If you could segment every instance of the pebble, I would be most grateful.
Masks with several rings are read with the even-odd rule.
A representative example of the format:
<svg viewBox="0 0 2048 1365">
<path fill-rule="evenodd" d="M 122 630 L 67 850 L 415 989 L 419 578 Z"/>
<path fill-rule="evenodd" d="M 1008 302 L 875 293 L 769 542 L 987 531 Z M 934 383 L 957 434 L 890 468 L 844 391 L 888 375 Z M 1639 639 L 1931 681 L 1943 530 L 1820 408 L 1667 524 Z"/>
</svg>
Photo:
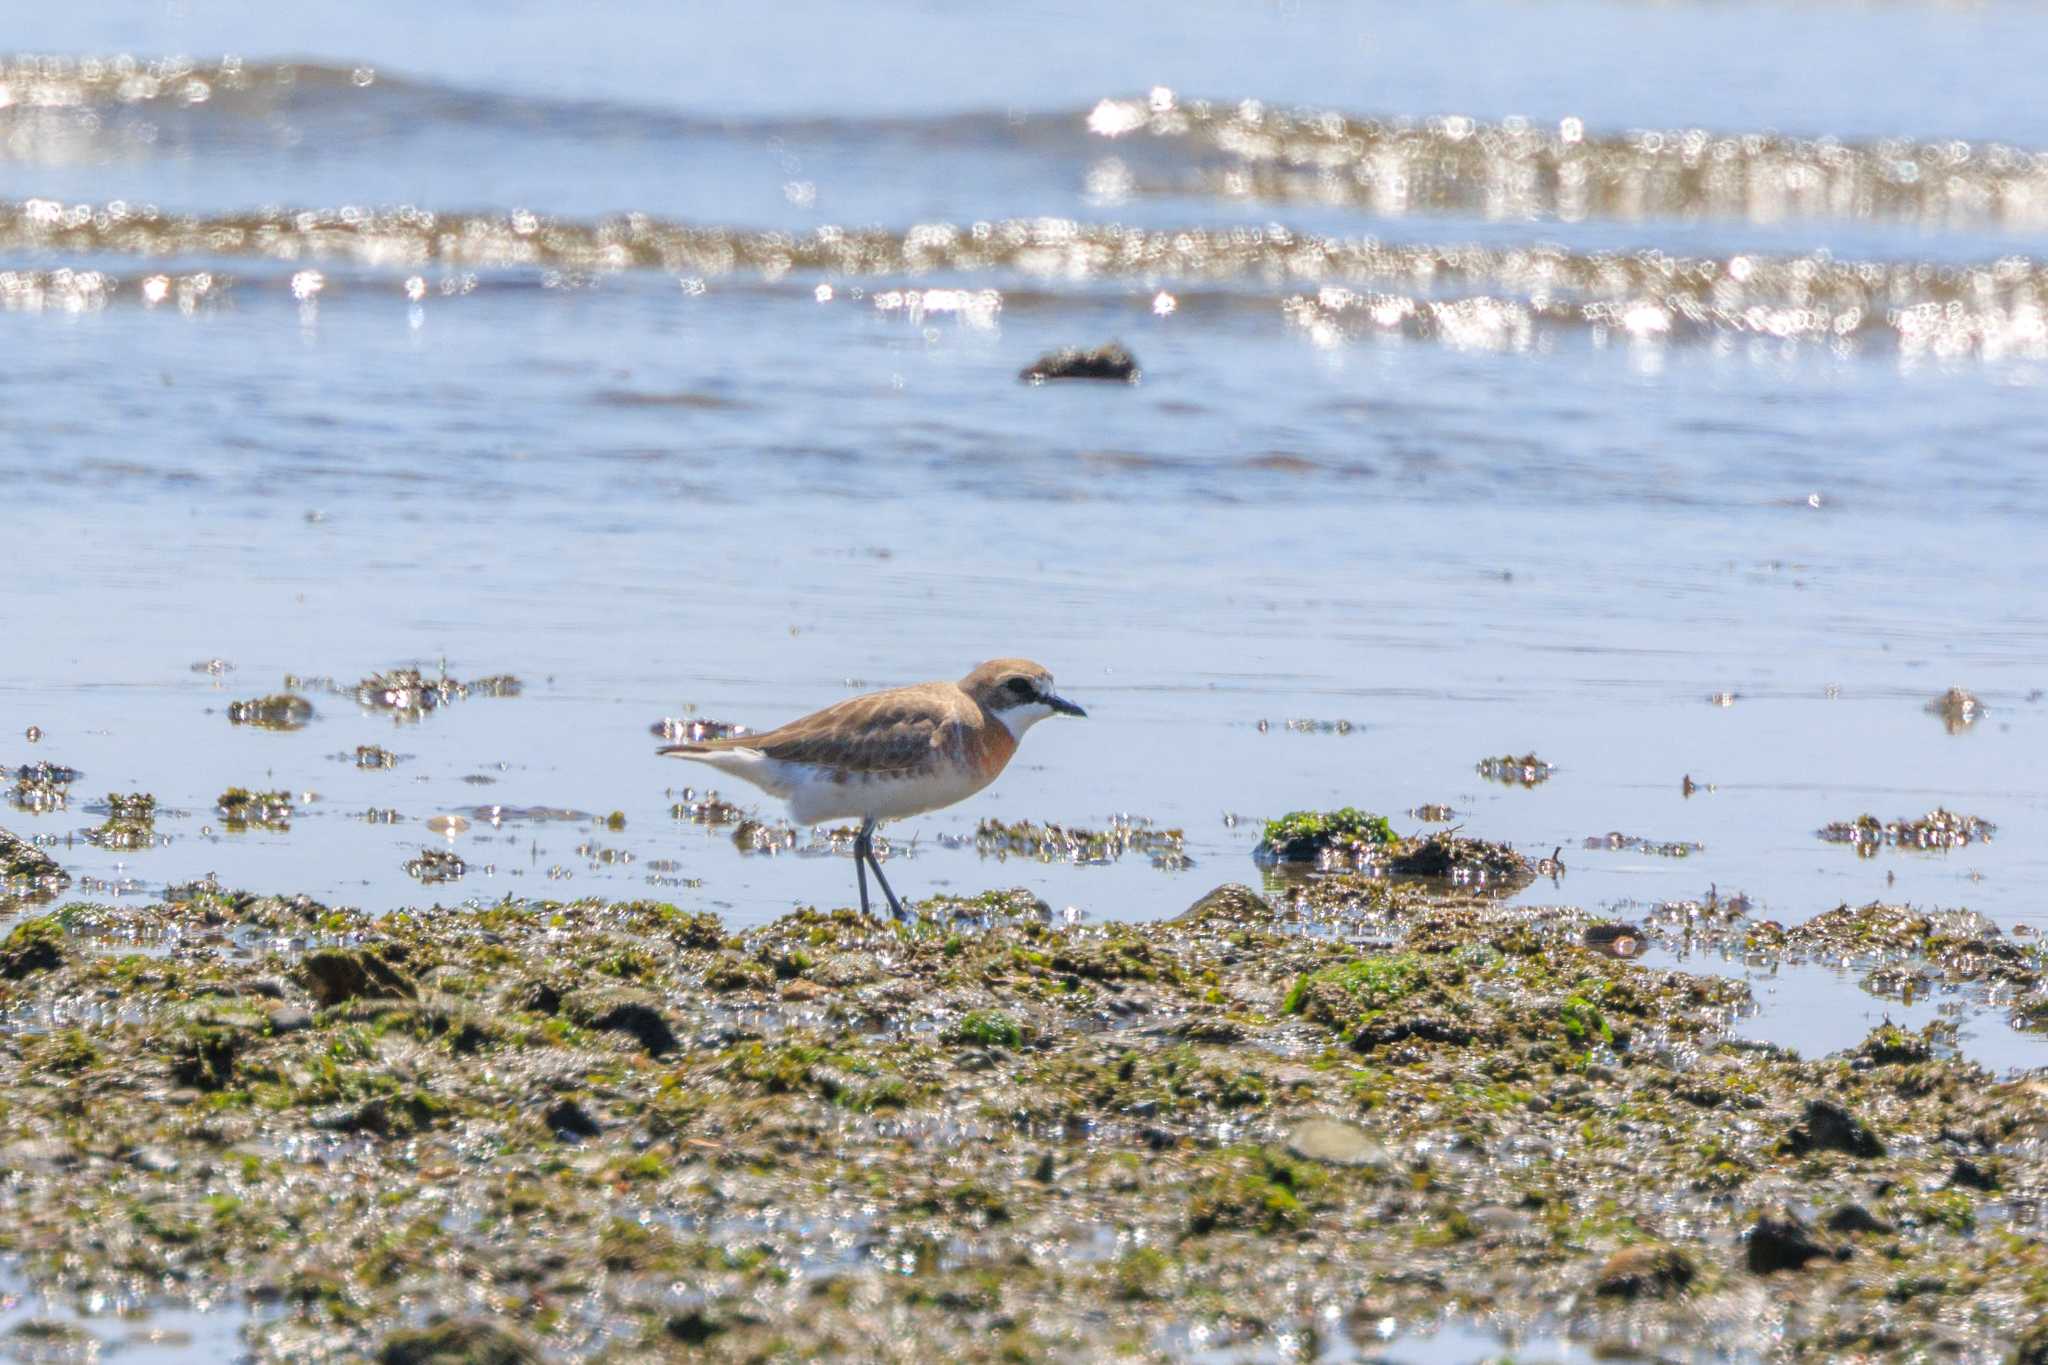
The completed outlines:
<svg viewBox="0 0 2048 1365">
<path fill-rule="evenodd" d="M 1290 1132 L 1287 1142 L 1288 1151 L 1299 1159 L 1316 1161 L 1332 1165 L 1351 1167 L 1387 1164 L 1389 1159 L 1387 1151 L 1355 1125 L 1343 1121 L 1324 1118 L 1310 1118 L 1297 1123 Z"/>
<path fill-rule="evenodd" d="M 292 1006 L 281 1006 L 269 1012 L 268 1019 L 269 1028 L 273 1034 L 281 1035 L 302 1031 L 313 1026 L 314 1015 L 304 1008 Z"/>
</svg>

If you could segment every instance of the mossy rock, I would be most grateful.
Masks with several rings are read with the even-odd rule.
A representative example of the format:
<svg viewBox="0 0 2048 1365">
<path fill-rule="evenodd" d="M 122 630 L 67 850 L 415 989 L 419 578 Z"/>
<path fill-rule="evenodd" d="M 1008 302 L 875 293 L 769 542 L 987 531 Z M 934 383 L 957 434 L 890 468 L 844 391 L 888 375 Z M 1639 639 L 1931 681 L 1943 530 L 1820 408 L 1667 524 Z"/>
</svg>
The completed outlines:
<svg viewBox="0 0 2048 1365">
<path fill-rule="evenodd" d="M 1266 823 L 1262 840 L 1253 855 L 1262 862 L 1316 862 L 1329 852 L 1347 853 L 1384 848 L 1398 841 L 1386 817 L 1347 807 L 1328 812 L 1296 811 Z"/>
<path fill-rule="evenodd" d="M 29 842 L 4 829 L 0 829 L 0 883 L 26 884 L 45 889 L 53 889 L 69 882 L 70 878 L 53 858 Z"/>
<path fill-rule="evenodd" d="M 0 943 L 0 978 L 19 979 L 38 971 L 54 970 L 63 964 L 65 936 L 63 929 L 54 917 L 45 916 L 22 921 Z"/>
<path fill-rule="evenodd" d="M 1194 927 L 1209 925 L 1226 925 L 1249 928 L 1271 925 L 1277 918 L 1275 910 L 1269 902 L 1248 887 L 1233 883 L 1217 887 L 1199 899 L 1172 921 Z"/>
</svg>

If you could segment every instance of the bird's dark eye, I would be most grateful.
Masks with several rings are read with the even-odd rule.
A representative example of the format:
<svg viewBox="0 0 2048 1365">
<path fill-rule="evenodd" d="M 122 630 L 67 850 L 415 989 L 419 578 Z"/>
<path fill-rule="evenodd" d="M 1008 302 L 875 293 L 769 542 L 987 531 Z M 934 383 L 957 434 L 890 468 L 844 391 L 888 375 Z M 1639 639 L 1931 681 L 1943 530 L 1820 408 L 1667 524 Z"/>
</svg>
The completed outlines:
<svg viewBox="0 0 2048 1365">
<path fill-rule="evenodd" d="M 1034 693 L 1034 688 L 1032 683 L 1028 678 L 1017 677 L 1009 680 L 1007 684 L 1008 691 L 1021 698 L 1031 697 Z"/>
</svg>

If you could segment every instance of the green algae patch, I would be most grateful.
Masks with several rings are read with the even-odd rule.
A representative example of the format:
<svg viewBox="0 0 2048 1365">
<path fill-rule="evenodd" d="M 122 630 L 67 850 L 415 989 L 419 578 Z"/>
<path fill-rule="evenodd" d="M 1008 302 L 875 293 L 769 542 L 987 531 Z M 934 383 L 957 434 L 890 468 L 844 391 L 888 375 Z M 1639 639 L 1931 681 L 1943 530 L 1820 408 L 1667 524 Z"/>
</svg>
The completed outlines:
<svg viewBox="0 0 2048 1365">
<path fill-rule="evenodd" d="M 1189 1234 L 1203 1236 L 1223 1230 L 1247 1231 L 1272 1236 L 1301 1228 L 1308 1224 L 1314 1193 L 1326 1177 L 1312 1165 L 1292 1159 L 1274 1148 L 1227 1155 L 1220 1170 L 1197 1181 L 1189 1192 L 1186 1221 Z"/>
<path fill-rule="evenodd" d="M 956 1043 L 989 1047 L 1013 1048 L 1021 1047 L 1025 1040 L 1025 1028 L 1007 1013 L 995 1010 L 975 1010 L 964 1015 L 949 1032 L 949 1038 Z"/>
<path fill-rule="evenodd" d="M 1332 852 L 1356 855 L 1360 849 L 1375 849 L 1397 843 L 1397 837 L 1385 816 L 1347 807 L 1328 812 L 1296 811 L 1265 823 L 1262 840 L 1255 855 L 1275 862 L 1315 862 Z"/>
</svg>

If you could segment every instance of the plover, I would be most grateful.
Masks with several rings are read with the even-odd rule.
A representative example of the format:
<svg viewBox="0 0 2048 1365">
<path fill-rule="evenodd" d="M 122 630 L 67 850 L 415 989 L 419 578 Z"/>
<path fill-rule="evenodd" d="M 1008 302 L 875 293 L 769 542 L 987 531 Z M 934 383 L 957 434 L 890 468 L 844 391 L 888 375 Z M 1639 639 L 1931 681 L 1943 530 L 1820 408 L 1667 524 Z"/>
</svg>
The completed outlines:
<svg viewBox="0 0 2048 1365">
<path fill-rule="evenodd" d="M 738 777 L 787 802 L 791 819 L 804 826 L 851 818 L 861 821 L 854 848 L 862 911 L 868 911 L 867 870 L 871 867 L 895 917 L 907 917 L 873 853 L 872 835 L 881 822 L 923 813 L 956 803 L 988 786 L 1003 770 L 1026 730 L 1050 714 L 1085 716 L 1083 708 L 1055 694 L 1050 672 L 1032 661 L 1008 657 L 981 663 L 957 682 L 930 682 L 853 697 L 762 734 L 662 747 L 659 754 L 698 761 Z"/>
</svg>

